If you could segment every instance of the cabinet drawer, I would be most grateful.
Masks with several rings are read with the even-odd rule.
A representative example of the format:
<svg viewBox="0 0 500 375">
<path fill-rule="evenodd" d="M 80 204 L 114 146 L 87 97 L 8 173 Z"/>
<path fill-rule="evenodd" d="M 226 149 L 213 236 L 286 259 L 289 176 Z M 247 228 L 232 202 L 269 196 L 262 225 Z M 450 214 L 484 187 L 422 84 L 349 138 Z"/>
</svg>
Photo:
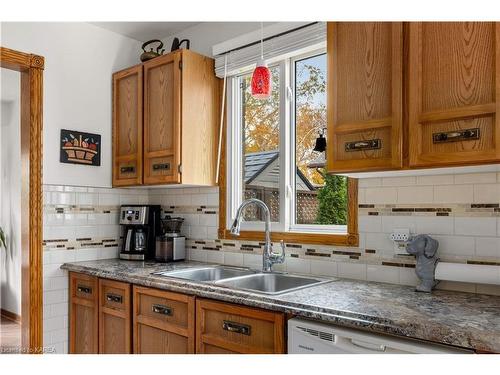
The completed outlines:
<svg viewBox="0 0 500 375">
<path fill-rule="evenodd" d="M 74 273 L 70 273 L 70 283 L 71 297 L 81 299 L 92 301 L 96 299 L 98 294 L 97 283 L 98 280 L 97 277 L 82 274 Z"/>
<path fill-rule="evenodd" d="M 126 283 L 120 282 L 104 279 L 99 279 L 99 290 L 100 306 L 102 307 L 111 309 L 119 311 L 123 311 L 127 312 L 130 307 L 130 284 Z"/>
<path fill-rule="evenodd" d="M 194 353 L 195 307 L 195 298 L 191 296 L 143 287 L 133 286 L 133 314 L 134 334 L 133 336 L 135 353 Z M 154 341 L 154 346 L 150 341 Z"/>
<path fill-rule="evenodd" d="M 197 352 L 204 353 L 228 352 L 261 354 L 268 353 L 284 353 L 284 314 L 258 309 L 201 299 L 197 301 Z"/>
</svg>

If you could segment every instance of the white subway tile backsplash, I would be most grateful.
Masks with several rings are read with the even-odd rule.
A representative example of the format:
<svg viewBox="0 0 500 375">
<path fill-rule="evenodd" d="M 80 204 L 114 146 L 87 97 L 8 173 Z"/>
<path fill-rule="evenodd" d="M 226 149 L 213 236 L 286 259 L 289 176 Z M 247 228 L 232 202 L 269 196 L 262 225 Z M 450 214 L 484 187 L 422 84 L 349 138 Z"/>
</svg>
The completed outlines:
<svg viewBox="0 0 500 375">
<path fill-rule="evenodd" d="M 415 217 L 416 229 L 416 234 L 431 234 L 429 235 L 437 234 L 441 234 L 445 235 L 454 233 L 454 217 L 441 217 L 423 216 Z"/>
<path fill-rule="evenodd" d="M 382 227 L 382 220 L 381 216 L 360 216 L 358 219 L 358 227 L 360 232 L 380 232 Z"/>
<path fill-rule="evenodd" d="M 388 266 L 380 265 L 367 265 L 366 269 L 367 279 L 368 281 L 383 282 L 396 284 L 399 283 L 399 267 Z"/>
<path fill-rule="evenodd" d="M 500 238 L 496 237 L 476 237 L 475 240 L 475 254 L 478 256 L 491 257 L 495 257 L 500 258 Z"/>
<path fill-rule="evenodd" d="M 321 276 L 328 276 L 333 277 L 338 275 L 338 270 L 337 268 L 338 266 L 336 262 L 326 261 L 314 260 L 310 260 L 311 272 L 311 274 Z"/>
<path fill-rule="evenodd" d="M 207 262 L 214 263 L 224 264 L 224 252 L 220 251 L 207 251 Z"/>
<path fill-rule="evenodd" d="M 291 273 L 310 274 L 311 272 L 311 263 L 309 259 L 305 259 L 289 257 L 286 257 L 286 271 Z M 261 259 L 262 261 L 262 257 L 260 257 Z"/>
<path fill-rule="evenodd" d="M 382 179 L 382 186 L 406 186 L 415 185 L 416 183 L 416 177 L 412 176 L 406 177 L 386 177 Z"/>
<path fill-rule="evenodd" d="M 366 280 L 367 269 L 366 268 L 366 264 L 356 263 L 350 263 L 338 262 L 338 276 L 345 278 L 362 280 Z"/>
<path fill-rule="evenodd" d="M 493 183 L 497 182 L 496 172 L 491 173 L 479 173 L 459 174 L 455 175 L 454 182 L 456 184 L 472 184 Z"/>
<path fill-rule="evenodd" d="M 441 185 L 434 187 L 434 202 L 442 204 L 451 203 L 469 203 L 473 202 L 473 185 Z"/>
<path fill-rule="evenodd" d="M 500 184 L 479 184 L 474 186 L 474 203 L 500 203 Z"/>
<path fill-rule="evenodd" d="M 495 236 L 497 233 L 497 217 L 455 217 L 455 235 L 480 236 Z"/>
<path fill-rule="evenodd" d="M 52 192 L 51 195 L 51 203 L 55 205 L 73 205 L 76 203 L 75 200 L 75 193 L 63 192 Z"/>
<path fill-rule="evenodd" d="M 91 213 L 87 215 L 87 221 L 89 225 L 98 225 L 109 224 L 110 222 L 110 215 L 106 213 Z"/>
<path fill-rule="evenodd" d="M 415 268 L 413 268 L 399 267 L 399 282 L 401 285 L 416 286 L 419 282 L 419 280 L 415 272 Z"/>
<path fill-rule="evenodd" d="M 419 185 L 450 185 L 454 184 L 454 175 L 433 175 L 429 176 L 417 176 L 416 179 L 416 184 Z"/>
<path fill-rule="evenodd" d="M 92 193 L 77 193 L 76 196 L 76 203 L 77 205 L 86 206 L 97 206 L 99 202 L 99 198 L 98 194 Z"/>
<path fill-rule="evenodd" d="M 440 255 L 463 256 L 470 256 L 474 255 L 475 249 L 475 244 L 474 237 L 456 236 L 434 236 L 435 239 L 439 241 L 439 245 L 438 252 Z"/>
<path fill-rule="evenodd" d="M 377 204 L 395 204 L 397 201 L 397 187 L 372 187 L 365 190 L 365 198 L 368 203 Z"/>
<path fill-rule="evenodd" d="M 224 252 L 224 263 L 228 265 L 239 266 L 243 266 L 244 262 L 243 259 L 243 255 L 242 253 L 228 252 Z"/>
<path fill-rule="evenodd" d="M 406 228 L 410 230 L 410 233 L 416 233 L 416 216 L 397 216 L 381 216 L 381 220 L 382 226 L 381 231 L 388 234 L 393 233 L 395 228 Z"/>
<path fill-rule="evenodd" d="M 191 197 L 191 205 L 194 206 L 206 206 L 207 204 L 207 198 L 206 194 L 192 194 Z"/>
<path fill-rule="evenodd" d="M 365 188 L 372 187 L 378 187 L 382 186 L 382 178 L 361 178 L 363 179 L 359 179 L 359 187 Z"/>
<path fill-rule="evenodd" d="M 397 188 L 397 202 L 400 204 L 411 204 L 432 203 L 434 200 L 434 186 L 404 186 Z"/>
<path fill-rule="evenodd" d="M 379 251 L 385 253 L 394 253 L 394 244 L 392 240 L 390 240 L 389 234 L 385 233 L 366 233 L 366 248 Z"/>
<path fill-rule="evenodd" d="M 111 194 L 105 193 L 99 193 L 98 196 L 98 202 L 100 206 L 116 206 L 120 205 L 120 196 L 116 193 L 109 193 Z"/>
<path fill-rule="evenodd" d="M 254 269 L 261 269 L 262 267 L 262 255 L 254 254 L 245 254 L 247 253 L 243 254 L 243 266 L 248 267 Z"/>
</svg>

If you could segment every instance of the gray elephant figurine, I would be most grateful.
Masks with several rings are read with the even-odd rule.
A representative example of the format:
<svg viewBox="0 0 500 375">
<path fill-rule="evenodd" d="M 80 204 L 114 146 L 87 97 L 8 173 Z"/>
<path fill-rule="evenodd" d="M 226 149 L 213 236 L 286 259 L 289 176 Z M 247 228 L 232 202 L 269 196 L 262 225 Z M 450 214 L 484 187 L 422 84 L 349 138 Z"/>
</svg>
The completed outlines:
<svg viewBox="0 0 500 375">
<path fill-rule="evenodd" d="M 439 242 L 428 235 L 423 234 L 415 236 L 408 244 L 407 249 L 408 253 L 416 256 L 416 273 L 420 280 L 420 284 L 416 286 L 416 291 L 425 292 L 430 293 L 437 284 L 435 277 L 435 269 L 439 259 L 436 255 L 439 246 Z"/>
</svg>

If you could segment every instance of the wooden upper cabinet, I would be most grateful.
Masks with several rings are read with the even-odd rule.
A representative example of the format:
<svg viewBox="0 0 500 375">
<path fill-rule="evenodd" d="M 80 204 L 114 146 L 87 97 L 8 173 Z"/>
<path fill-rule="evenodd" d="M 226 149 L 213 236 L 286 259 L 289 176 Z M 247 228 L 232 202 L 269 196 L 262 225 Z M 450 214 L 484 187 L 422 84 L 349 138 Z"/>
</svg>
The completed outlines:
<svg viewBox="0 0 500 375">
<path fill-rule="evenodd" d="M 144 64 L 144 79 L 145 83 L 144 98 L 144 184 L 169 183 L 180 183 L 179 167 L 180 163 L 180 149 L 181 131 L 180 127 L 181 115 L 180 107 L 181 103 L 181 61 L 179 53 L 173 53 L 150 60 Z"/>
<path fill-rule="evenodd" d="M 113 180 L 114 186 L 132 185 L 180 184 L 215 186 L 216 153 L 220 110 L 220 80 L 215 76 L 214 60 L 188 50 L 179 50 L 168 54 L 158 57 L 114 75 L 114 157 Z"/>
<path fill-rule="evenodd" d="M 142 184 L 142 164 L 143 136 L 142 125 L 143 119 L 142 112 L 143 88 L 142 65 L 138 65 L 118 72 L 113 75 L 113 175 L 113 186 L 123 186 L 138 185 Z"/>
<path fill-rule="evenodd" d="M 451 165 L 494 162 L 500 159 L 500 72 L 500 27 L 498 23 L 478 22 L 424 22 L 410 24 L 409 48 L 409 162 L 412 167 Z"/>
<path fill-rule="evenodd" d="M 327 110 L 328 128 L 327 166 L 329 172 L 345 172 L 379 170 L 401 168 L 402 161 L 403 112 L 402 108 L 403 88 L 403 24 L 399 22 L 330 22 L 327 26 L 328 74 L 327 88 L 328 100 Z"/>
</svg>

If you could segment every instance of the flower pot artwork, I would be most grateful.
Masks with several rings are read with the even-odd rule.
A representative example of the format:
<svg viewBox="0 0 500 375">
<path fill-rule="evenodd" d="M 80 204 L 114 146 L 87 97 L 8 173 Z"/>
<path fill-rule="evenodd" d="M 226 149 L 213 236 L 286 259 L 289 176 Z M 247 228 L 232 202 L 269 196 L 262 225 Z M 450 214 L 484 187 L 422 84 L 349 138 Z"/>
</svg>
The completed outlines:
<svg viewBox="0 0 500 375">
<path fill-rule="evenodd" d="M 78 164 L 96 166 L 100 166 L 100 151 L 101 135 L 95 134 L 87 133 L 62 129 L 61 132 L 61 139 L 60 162 L 65 163 Z"/>
</svg>

